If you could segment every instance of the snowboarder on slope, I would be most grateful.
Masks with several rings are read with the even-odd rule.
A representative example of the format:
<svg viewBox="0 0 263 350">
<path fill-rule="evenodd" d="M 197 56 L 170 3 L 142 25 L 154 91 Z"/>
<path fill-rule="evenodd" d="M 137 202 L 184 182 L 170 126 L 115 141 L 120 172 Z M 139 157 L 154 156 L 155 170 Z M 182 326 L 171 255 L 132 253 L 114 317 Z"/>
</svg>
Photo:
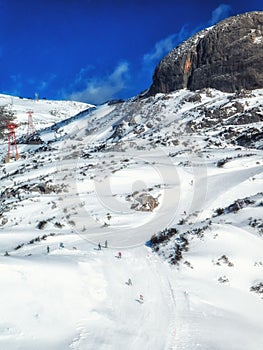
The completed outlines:
<svg viewBox="0 0 263 350">
<path fill-rule="evenodd" d="M 101 245 L 102 244 L 98 243 L 98 249 L 101 250 Z"/>
</svg>

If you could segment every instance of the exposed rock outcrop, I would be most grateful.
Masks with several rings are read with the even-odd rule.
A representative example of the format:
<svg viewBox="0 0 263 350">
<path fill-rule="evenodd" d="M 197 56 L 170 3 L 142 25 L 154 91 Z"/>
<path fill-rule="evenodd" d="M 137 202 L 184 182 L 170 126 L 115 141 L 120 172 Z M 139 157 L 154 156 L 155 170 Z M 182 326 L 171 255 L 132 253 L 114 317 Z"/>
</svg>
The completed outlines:
<svg viewBox="0 0 263 350">
<path fill-rule="evenodd" d="M 153 83 L 148 92 L 148 96 L 158 93 L 168 93 L 179 89 L 186 88 L 193 91 L 211 87 L 226 92 L 232 92 L 239 91 L 243 89 L 251 90 L 263 87 L 263 72 L 262 68 L 263 56 L 263 12 L 250 12 L 223 20 L 213 27 L 203 30 L 184 42 L 174 49 L 160 62 L 155 71 L 153 78 Z"/>
<path fill-rule="evenodd" d="M 133 200 L 133 202 L 130 208 L 139 211 L 148 212 L 152 212 L 159 204 L 158 197 L 156 198 L 154 197 L 150 194 L 146 192 L 143 192 L 141 193 L 137 191 L 136 190 L 133 194 L 126 197 L 126 200 Z"/>
</svg>

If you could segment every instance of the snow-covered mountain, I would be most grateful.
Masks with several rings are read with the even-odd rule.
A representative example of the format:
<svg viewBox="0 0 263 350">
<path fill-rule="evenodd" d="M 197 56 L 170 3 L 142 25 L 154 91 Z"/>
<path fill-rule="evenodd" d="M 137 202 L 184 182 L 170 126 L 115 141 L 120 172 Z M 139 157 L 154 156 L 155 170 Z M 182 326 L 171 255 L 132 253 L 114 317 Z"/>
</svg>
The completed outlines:
<svg viewBox="0 0 263 350">
<path fill-rule="evenodd" d="M 34 101 L 12 98 L 12 109 L 21 128 L 17 128 L 20 159 L 4 163 L 7 147 L 6 133 L 0 144 L 1 157 L 0 262 L 2 287 L 0 291 L 0 348 L 5 350 L 24 349 L 80 350 L 97 349 L 176 349 L 193 350 L 197 349 L 260 350 L 263 344 L 262 313 L 263 277 L 262 164 L 263 89 L 234 93 L 225 93 L 210 88 L 194 92 L 184 89 L 172 93 L 102 105 L 98 107 L 74 102 Z M 38 144 L 25 143 L 27 110 L 32 110 L 36 128 L 42 143 Z M 4 96 L 4 105 L 12 97 Z"/>
</svg>

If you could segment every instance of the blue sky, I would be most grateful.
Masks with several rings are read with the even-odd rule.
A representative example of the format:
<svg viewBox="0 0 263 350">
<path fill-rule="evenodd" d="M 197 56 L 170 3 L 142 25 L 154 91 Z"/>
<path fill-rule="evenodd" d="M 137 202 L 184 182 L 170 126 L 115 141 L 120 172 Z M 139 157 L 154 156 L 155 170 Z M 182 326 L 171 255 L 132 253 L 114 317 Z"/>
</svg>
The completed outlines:
<svg viewBox="0 0 263 350">
<path fill-rule="evenodd" d="M 33 98 L 37 92 L 40 98 L 57 99 L 72 99 L 97 104 L 113 98 L 126 98 L 134 96 L 150 86 L 155 66 L 173 48 L 199 30 L 212 25 L 227 17 L 241 13 L 262 9 L 263 5 L 262 0 L 241 1 L 191 0 L 38 0 L 0 0 L 0 93 Z"/>
</svg>

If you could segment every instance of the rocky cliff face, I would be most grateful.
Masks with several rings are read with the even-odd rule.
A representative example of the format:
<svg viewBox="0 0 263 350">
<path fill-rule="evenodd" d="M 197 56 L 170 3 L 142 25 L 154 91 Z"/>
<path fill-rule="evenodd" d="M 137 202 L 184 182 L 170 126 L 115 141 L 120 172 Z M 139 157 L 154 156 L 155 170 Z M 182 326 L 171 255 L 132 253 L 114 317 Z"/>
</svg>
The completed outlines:
<svg viewBox="0 0 263 350">
<path fill-rule="evenodd" d="M 171 92 L 179 89 L 186 88 L 190 90 L 197 90 L 210 87 L 226 92 L 234 92 L 243 89 L 251 90 L 263 87 L 263 71 L 262 67 L 263 57 L 263 12 L 251 12 L 228 18 L 220 22 L 216 25 L 200 32 L 181 44 L 167 55 L 156 68 L 153 78 L 153 83 L 148 92 L 148 95 L 153 95 L 160 92 L 165 93 Z"/>
</svg>

